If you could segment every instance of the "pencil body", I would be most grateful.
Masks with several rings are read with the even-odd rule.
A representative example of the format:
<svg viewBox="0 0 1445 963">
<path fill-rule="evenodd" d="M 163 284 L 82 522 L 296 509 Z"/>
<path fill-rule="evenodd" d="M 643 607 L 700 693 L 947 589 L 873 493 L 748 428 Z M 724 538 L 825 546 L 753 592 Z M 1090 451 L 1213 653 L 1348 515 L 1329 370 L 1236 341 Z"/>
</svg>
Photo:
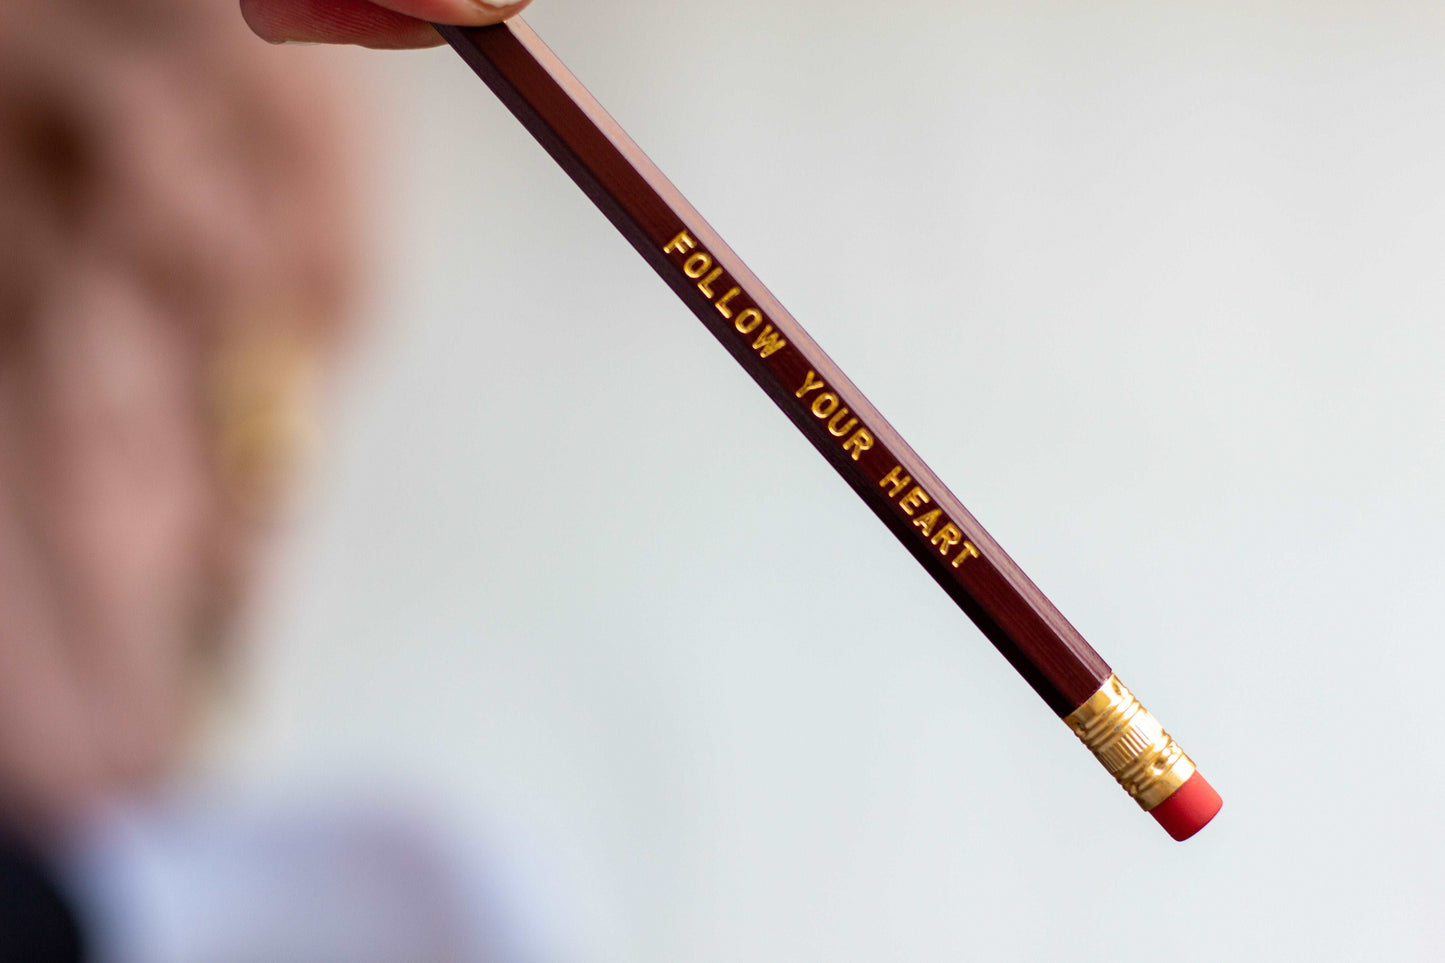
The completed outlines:
<svg viewBox="0 0 1445 963">
<path fill-rule="evenodd" d="M 1144 709 L 1111 690 L 1112 670 L 705 221 L 527 25 L 516 19 L 495 27 L 471 29 L 439 26 L 438 30 L 927 571 L 1044 700 L 1088 744 L 1088 728 L 1101 720 L 1121 732 Z M 1172 791 L 1194 774 L 1192 765 L 1161 729 L 1149 767 L 1161 770 L 1156 784 Z M 1109 765 L 1098 747 L 1089 747 Z"/>
</svg>

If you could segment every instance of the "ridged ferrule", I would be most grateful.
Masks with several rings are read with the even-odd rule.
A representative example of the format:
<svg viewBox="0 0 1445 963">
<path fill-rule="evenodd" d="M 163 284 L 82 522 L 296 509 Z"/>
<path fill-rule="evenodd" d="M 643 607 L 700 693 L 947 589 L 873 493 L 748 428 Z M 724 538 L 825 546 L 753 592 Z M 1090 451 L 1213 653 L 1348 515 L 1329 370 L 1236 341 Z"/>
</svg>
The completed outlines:
<svg viewBox="0 0 1445 963">
<path fill-rule="evenodd" d="M 1126 791 L 1146 811 L 1152 810 L 1175 792 L 1195 771 L 1195 765 L 1157 720 L 1114 675 L 1103 686 L 1064 720 L 1068 725 Z"/>
</svg>

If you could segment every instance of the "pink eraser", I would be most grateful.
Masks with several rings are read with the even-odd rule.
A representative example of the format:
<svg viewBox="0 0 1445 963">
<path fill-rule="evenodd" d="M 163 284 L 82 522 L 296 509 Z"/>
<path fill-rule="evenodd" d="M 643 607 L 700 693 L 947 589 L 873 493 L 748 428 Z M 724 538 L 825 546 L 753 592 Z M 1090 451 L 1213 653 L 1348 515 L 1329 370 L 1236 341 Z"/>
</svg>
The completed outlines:
<svg viewBox="0 0 1445 963">
<path fill-rule="evenodd" d="M 1175 792 L 1149 812 L 1177 842 L 1188 839 L 1209 823 L 1222 807 L 1222 798 L 1199 772 L 1195 771 Z"/>
</svg>

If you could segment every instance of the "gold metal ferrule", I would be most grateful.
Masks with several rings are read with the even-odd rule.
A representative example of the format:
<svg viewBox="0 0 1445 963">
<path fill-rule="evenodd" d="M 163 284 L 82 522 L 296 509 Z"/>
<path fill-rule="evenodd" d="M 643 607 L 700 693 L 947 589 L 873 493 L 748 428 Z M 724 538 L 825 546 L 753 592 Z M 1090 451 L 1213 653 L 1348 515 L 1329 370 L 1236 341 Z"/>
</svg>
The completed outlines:
<svg viewBox="0 0 1445 963">
<path fill-rule="evenodd" d="M 1118 782 L 1145 811 L 1151 810 L 1173 794 L 1195 772 L 1195 765 L 1163 727 L 1112 674 L 1105 684 L 1064 720 Z"/>
</svg>

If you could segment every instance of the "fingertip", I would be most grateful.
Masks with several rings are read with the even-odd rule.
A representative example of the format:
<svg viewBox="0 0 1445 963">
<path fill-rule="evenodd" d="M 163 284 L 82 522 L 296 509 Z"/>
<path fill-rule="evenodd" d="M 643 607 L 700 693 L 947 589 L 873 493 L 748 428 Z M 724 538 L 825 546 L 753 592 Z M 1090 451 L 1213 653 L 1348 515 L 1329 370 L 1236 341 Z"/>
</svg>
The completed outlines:
<svg viewBox="0 0 1445 963">
<path fill-rule="evenodd" d="M 274 15 L 272 6 L 263 0 L 240 0 L 240 12 L 244 21 L 252 32 L 261 39 L 273 44 L 284 43 L 287 39 L 278 28 L 280 25 Z"/>
<path fill-rule="evenodd" d="M 463 26 L 486 26 L 501 22 L 517 14 L 529 4 L 531 0 L 375 0 L 381 5 L 406 15 L 433 22 Z"/>
<path fill-rule="evenodd" d="M 475 2 L 487 8 L 488 15 L 492 18 L 489 23 L 499 23 L 516 15 L 529 5 L 532 0 L 516 0 L 516 2 L 508 2 L 498 3 L 493 0 L 475 0 Z"/>
</svg>

